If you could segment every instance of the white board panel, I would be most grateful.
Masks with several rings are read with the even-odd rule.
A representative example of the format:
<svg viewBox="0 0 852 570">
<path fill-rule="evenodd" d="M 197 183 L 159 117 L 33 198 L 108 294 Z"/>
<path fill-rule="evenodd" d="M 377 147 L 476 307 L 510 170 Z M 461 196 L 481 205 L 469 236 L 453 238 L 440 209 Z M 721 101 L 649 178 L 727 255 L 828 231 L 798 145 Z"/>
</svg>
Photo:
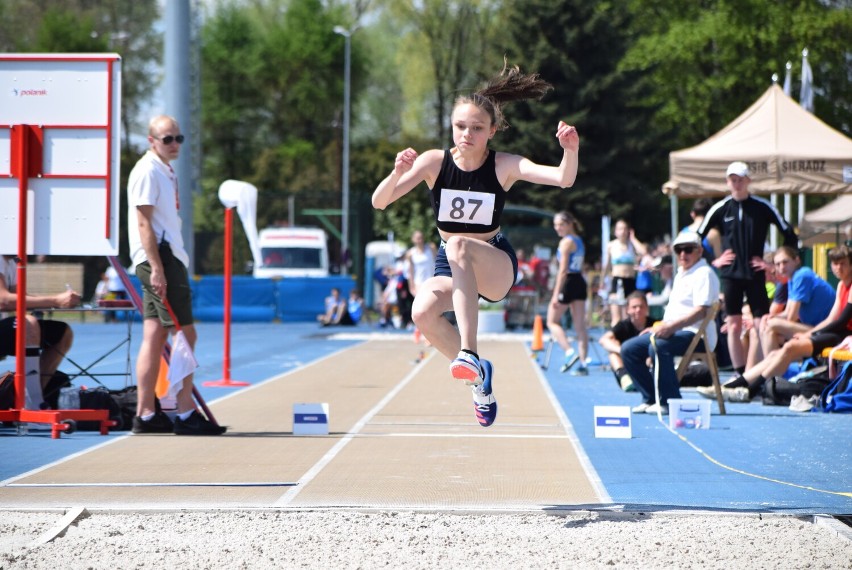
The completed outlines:
<svg viewBox="0 0 852 570">
<path fill-rule="evenodd" d="M 0 108 L 0 124 L 19 124 L 24 117 L 28 124 L 69 124 L 106 125 L 108 121 L 108 77 L 106 63 L 97 61 L 5 61 L 0 58 L 0 93 L 4 94 L 4 100 Z"/>
<path fill-rule="evenodd" d="M 18 254 L 18 221 L 19 191 L 16 179 L 0 178 L 0 254 L 13 255 Z M 29 191 L 28 196 L 27 243 L 27 254 L 33 254 L 34 228 L 33 205 L 33 192 Z"/>
<path fill-rule="evenodd" d="M 91 256 L 108 250 L 109 242 L 106 236 L 106 222 L 105 218 L 107 191 L 103 181 L 88 179 L 76 179 L 46 180 L 31 180 L 32 197 L 35 214 L 34 223 L 37 228 L 50 228 L 50 231 L 36 231 L 34 247 L 36 251 L 50 251 L 52 255 L 78 255 L 81 250 L 94 252 Z M 111 221 L 113 228 L 119 221 L 114 217 Z"/>
<path fill-rule="evenodd" d="M 0 177 L 5 177 L 10 176 L 11 172 L 11 129 L 5 128 L 0 128 Z"/>
<path fill-rule="evenodd" d="M 33 165 L 43 177 L 29 178 L 25 183 L 28 190 L 27 253 L 50 255 L 117 255 L 119 245 L 121 64 L 118 54 L 0 54 L 0 201 L 0 251 L 18 253 L 18 179 L 10 178 L 12 141 L 9 125 L 32 125 L 40 128 L 42 136 L 41 163 Z"/>
<path fill-rule="evenodd" d="M 44 131 L 44 151 L 43 174 L 103 176 L 107 175 L 107 135 L 106 130 L 80 129 L 54 129 Z"/>
</svg>

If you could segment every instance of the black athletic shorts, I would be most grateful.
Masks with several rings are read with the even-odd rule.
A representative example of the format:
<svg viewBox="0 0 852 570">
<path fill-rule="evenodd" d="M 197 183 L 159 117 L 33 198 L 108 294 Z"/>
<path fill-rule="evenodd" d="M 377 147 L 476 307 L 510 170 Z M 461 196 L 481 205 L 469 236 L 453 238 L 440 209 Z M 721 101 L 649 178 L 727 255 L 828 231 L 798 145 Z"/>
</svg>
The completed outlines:
<svg viewBox="0 0 852 570">
<path fill-rule="evenodd" d="M 758 273 L 754 279 L 736 279 L 722 278 L 722 291 L 724 295 L 726 315 L 733 316 L 741 315 L 745 297 L 750 307 L 753 317 L 761 317 L 769 313 L 770 300 L 766 291 L 764 273 Z"/>
<path fill-rule="evenodd" d="M 617 294 L 618 290 L 618 282 L 621 281 L 624 291 L 625 298 L 636 290 L 636 281 L 635 277 L 617 277 L 613 276 L 611 279 L 610 290 L 610 294 Z"/>
<path fill-rule="evenodd" d="M 819 357 L 824 349 L 836 346 L 842 342 L 845 338 L 844 334 L 822 330 L 812 333 L 810 336 L 814 349 L 812 353 L 812 357 Z"/>
<path fill-rule="evenodd" d="M 585 300 L 587 296 L 587 284 L 582 274 L 576 273 L 568 273 L 559 293 L 558 300 L 560 304 L 567 304 L 577 300 Z"/>
<path fill-rule="evenodd" d="M 60 341 L 69 327 L 65 322 L 50 320 L 38 320 L 41 330 L 41 348 L 45 349 L 55 345 Z M 13 316 L 0 320 L 0 356 L 8 356 L 15 355 L 16 332 L 15 325 L 16 317 Z"/>
<path fill-rule="evenodd" d="M 512 275 L 516 277 L 518 270 L 518 262 L 516 253 L 506 237 L 500 231 L 486 242 L 508 254 L 512 264 Z M 441 276 L 452 277 L 451 269 L 447 257 L 445 247 L 445 242 L 442 240 L 436 256 L 435 265 L 434 276 Z M 480 297 L 490 302 L 496 302 L 507 296 L 510 290 L 507 290 L 505 295 L 500 299 L 492 300 L 480 295 Z"/>
</svg>

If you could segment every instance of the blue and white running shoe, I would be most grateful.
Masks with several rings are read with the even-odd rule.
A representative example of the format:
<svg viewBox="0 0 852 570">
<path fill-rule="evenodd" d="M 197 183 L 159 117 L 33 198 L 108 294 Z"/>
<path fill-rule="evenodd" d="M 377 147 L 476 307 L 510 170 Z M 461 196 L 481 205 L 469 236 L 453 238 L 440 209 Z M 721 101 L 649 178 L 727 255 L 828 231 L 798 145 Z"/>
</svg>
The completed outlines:
<svg viewBox="0 0 852 570">
<path fill-rule="evenodd" d="M 482 384 L 484 375 L 480 361 L 473 355 L 460 350 L 456 359 L 451 362 L 450 367 L 450 372 L 453 378 L 464 381 L 466 385 L 472 385 L 476 386 Z"/>
<path fill-rule="evenodd" d="M 564 373 L 570 370 L 579 360 L 579 355 L 573 352 L 566 354 L 566 357 L 562 367 L 559 372 Z"/>
<path fill-rule="evenodd" d="M 475 413 L 478 421 L 482 427 L 488 427 L 494 423 L 497 413 L 497 403 L 492 392 L 492 386 L 493 368 L 490 361 L 483 359 L 481 363 L 484 379 L 481 385 L 476 385 L 472 386 Z"/>
</svg>

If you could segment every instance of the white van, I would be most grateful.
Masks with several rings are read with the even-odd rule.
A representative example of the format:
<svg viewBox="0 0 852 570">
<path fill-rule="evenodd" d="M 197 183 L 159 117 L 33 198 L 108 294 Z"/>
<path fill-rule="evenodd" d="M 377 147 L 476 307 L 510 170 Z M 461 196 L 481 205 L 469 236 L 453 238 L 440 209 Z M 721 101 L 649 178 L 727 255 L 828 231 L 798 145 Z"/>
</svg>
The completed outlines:
<svg viewBox="0 0 852 570">
<path fill-rule="evenodd" d="M 257 278 L 288 277 L 329 277 L 328 239 L 325 230 L 316 228 L 282 227 L 280 228 L 267 228 L 260 231 L 258 241 L 261 254 L 260 264 L 254 266 L 253 275 Z"/>
</svg>

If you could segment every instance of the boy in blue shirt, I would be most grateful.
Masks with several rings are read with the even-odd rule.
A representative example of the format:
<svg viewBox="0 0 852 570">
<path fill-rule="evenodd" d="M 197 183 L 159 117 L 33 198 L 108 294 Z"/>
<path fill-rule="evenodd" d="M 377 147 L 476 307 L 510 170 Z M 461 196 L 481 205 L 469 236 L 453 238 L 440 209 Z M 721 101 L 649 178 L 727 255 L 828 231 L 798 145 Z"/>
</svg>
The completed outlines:
<svg viewBox="0 0 852 570">
<path fill-rule="evenodd" d="M 795 334 L 808 331 L 827 317 L 832 308 L 835 298 L 835 291 L 831 286 L 808 267 L 802 266 L 798 251 L 788 246 L 781 246 L 774 255 L 774 265 L 779 276 L 787 277 L 788 297 L 784 311 L 767 319 L 761 340 L 764 354 L 768 354 L 782 345 Z"/>
</svg>

